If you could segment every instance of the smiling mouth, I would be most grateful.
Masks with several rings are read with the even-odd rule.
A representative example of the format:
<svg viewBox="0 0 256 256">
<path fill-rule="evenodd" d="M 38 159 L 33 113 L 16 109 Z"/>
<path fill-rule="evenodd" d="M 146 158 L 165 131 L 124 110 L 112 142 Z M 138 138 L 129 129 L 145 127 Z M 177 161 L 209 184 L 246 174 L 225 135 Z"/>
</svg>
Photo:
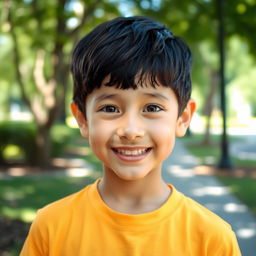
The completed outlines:
<svg viewBox="0 0 256 256">
<path fill-rule="evenodd" d="M 116 148 L 112 148 L 112 149 L 114 152 L 124 156 L 132 157 L 132 156 L 136 157 L 134 156 L 141 156 L 147 153 L 153 149 L 151 148 L 135 149 L 126 149 Z"/>
</svg>

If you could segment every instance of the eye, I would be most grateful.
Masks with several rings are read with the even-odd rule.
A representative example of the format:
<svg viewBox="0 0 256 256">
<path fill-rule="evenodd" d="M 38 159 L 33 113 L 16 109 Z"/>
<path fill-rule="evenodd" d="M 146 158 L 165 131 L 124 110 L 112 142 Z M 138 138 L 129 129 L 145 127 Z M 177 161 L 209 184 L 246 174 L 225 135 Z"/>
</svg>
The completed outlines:
<svg viewBox="0 0 256 256">
<path fill-rule="evenodd" d="M 120 112 L 118 108 L 116 106 L 112 105 L 107 105 L 101 108 L 100 109 L 99 111 L 110 113 L 119 113 Z"/>
<path fill-rule="evenodd" d="M 146 112 L 158 112 L 163 110 L 163 108 L 155 104 L 149 104 L 151 105 L 147 105 L 143 111 Z"/>
</svg>

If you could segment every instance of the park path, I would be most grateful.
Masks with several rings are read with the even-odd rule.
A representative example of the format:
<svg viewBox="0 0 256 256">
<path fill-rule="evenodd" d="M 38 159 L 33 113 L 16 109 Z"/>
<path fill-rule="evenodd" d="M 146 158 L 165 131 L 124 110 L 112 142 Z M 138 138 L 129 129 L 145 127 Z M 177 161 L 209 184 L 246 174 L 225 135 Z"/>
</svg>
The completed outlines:
<svg viewBox="0 0 256 256">
<path fill-rule="evenodd" d="M 197 159 L 190 154 L 186 149 L 182 141 L 177 139 L 174 151 L 168 159 L 164 162 L 163 169 L 163 177 L 166 182 L 174 185 L 175 187 L 186 195 L 192 198 L 217 214 L 230 224 L 236 233 L 239 245 L 243 256 L 256 256 L 256 218 L 248 211 L 247 207 L 231 194 L 227 188 L 214 177 L 209 175 L 199 175 L 195 173 L 194 169 L 198 164 Z"/>
</svg>

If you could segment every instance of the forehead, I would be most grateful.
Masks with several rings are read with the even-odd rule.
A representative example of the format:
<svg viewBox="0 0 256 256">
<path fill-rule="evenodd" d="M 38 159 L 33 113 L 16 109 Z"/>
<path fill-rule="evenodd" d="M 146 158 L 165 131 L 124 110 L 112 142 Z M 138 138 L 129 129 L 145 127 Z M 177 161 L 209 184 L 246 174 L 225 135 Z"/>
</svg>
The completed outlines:
<svg viewBox="0 0 256 256">
<path fill-rule="evenodd" d="M 151 85 L 146 86 L 148 85 L 139 86 L 135 89 L 131 88 L 127 89 L 123 89 L 117 88 L 114 86 L 109 87 L 109 86 L 102 85 L 100 88 L 96 89 L 90 94 L 89 94 L 87 98 L 87 102 L 95 102 L 95 103 L 108 99 L 117 99 L 119 98 L 123 100 L 139 100 L 147 98 L 153 98 L 168 102 L 175 102 L 178 104 L 176 96 L 172 89 L 168 87 L 165 87 L 161 85 L 157 85 L 156 87 L 152 87 Z"/>
</svg>

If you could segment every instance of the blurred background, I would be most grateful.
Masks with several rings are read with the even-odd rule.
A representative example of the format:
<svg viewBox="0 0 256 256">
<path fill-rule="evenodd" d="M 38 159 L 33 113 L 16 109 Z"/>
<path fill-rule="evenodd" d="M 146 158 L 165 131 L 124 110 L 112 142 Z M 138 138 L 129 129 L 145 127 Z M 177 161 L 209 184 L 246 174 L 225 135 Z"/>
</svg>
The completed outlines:
<svg viewBox="0 0 256 256">
<path fill-rule="evenodd" d="M 37 209 L 48 203 L 78 190 L 92 182 L 101 175 L 101 166 L 90 150 L 86 141 L 82 140 L 75 122 L 70 113 L 70 103 L 72 99 L 72 82 L 70 72 L 70 56 L 75 43 L 84 35 L 97 25 L 107 20 L 120 16 L 143 15 L 154 18 L 167 26 L 177 35 L 181 36 L 189 45 L 193 54 L 193 97 L 197 102 L 197 111 L 187 136 L 179 141 L 196 161 L 195 171 L 203 175 L 212 175 L 229 188 L 232 193 L 247 206 L 252 215 L 256 216 L 256 182 L 256 56 L 256 0 L 125 0 L 43 0 L 0 0 L 0 255 L 17 255 L 27 233 L 28 228 L 35 215 Z"/>
</svg>

